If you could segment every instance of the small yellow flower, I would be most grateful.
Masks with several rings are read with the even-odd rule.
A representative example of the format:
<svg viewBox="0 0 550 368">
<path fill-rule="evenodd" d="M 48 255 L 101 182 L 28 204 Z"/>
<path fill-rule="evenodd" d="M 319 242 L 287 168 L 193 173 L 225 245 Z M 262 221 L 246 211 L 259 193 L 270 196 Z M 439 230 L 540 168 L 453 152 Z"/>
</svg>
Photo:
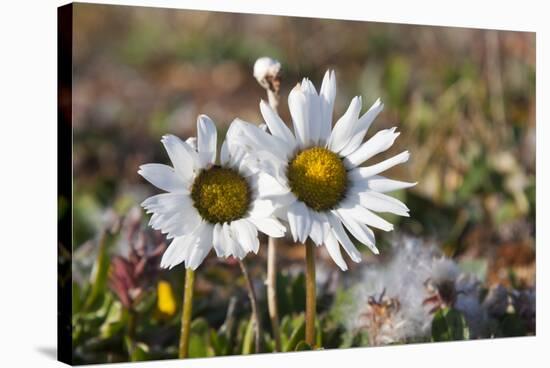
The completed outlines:
<svg viewBox="0 0 550 368">
<path fill-rule="evenodd" d="M 172 316 L 176 311 L 176 304 L 173 291 L 171 285 L 166 281 L 160 280 L 157 286 L 157 296 L 158 294 L 157 303 L 157 308 L 163 315 L 168 316 Z"/>
</svg>

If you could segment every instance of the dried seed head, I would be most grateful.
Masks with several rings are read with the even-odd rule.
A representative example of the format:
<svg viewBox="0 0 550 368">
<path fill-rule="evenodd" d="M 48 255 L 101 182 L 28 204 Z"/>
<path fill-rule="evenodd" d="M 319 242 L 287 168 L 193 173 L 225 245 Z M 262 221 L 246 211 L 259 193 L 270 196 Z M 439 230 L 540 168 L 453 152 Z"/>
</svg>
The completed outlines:
<svg viewBox="0 0 550 368">
<path fill-rule="evenodd" d="M 254 65 L 253 74 L 256 79 L 261 86 L 266 89 L 273 92 L 278 93 L 280 87 L 281 71 L 281 64 L 276 60 L 269 57 L 262 57 L 257 59 Z"/>
</svg>

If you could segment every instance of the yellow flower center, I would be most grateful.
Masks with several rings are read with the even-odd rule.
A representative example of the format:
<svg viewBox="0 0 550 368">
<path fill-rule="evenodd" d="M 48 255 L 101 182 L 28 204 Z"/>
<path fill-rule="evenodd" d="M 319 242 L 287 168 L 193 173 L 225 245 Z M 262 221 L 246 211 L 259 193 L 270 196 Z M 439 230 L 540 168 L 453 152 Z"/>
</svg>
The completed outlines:
<svg viewBox="0 0 550 368">
<path fill-rule="evenodd" d="M 290 162 L 287 173 L 291 189 L 298 199 L 316 211 L 323 211 L 331 209 L 339 203 L 344 197 L 347 185 L 347 173 L 341 158 L 333 152 L 325 148 L 319 147 L 313 147 L 305 150 L 296 155 Z"/>
<path fill-rule="evenodd" d="M 244 217 L 249 208 L 250 202 L 250 190 L 247 181 L 237 172 L 231 169 L 214 166 L 201 172 L 194 181 L 191 192 L 191 196 L 195 206 L 202 218 L 211 223 L 220 223 L 229 222 Z"/>
</svg>

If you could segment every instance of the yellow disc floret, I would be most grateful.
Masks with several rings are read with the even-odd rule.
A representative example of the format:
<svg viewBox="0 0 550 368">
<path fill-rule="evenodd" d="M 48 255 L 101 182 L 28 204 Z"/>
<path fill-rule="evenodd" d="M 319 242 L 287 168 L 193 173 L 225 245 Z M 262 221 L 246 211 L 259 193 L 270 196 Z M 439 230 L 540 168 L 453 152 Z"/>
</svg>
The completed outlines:
<svg viewBox="0 0 550 368">
<path fill-rule="evenodd" d="M 323 211 L 328 210 L 336 206 L 344 197 L 347 185 L 347 173 L 341 158 L 333 152 L 325 148 L 319 147 L 311 147 L 297 154 L 291 161 L 288 167 L 288 178 L 291 189 L 298 199 L 316 211 Z"/>
<path fill-rule="evenodd" d="M 219 223 L 230 222 L 238 219 L 244 217 L 250 206 L 250 192 L 247 180 L 237 172 L 231 169 L 215 166 L 201 172 L 195 180 L 192 187 L 191 196 L 195 206 L 202 218 L 211 223 Z"/>
</svg>

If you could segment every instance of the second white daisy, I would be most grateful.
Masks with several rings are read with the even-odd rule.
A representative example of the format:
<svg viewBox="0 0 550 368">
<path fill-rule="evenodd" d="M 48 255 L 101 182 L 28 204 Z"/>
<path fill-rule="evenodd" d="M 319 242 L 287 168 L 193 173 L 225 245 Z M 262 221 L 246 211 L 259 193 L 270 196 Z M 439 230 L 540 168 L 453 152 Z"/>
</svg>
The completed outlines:
<svg viewBox="0 0 550 368">
<path fill-rule="evenodd" d="M 273 178 L 269 186 L 271 191 L 264 198 L 270 198 L 279 208 L 277 215 L 287 221 L 294 240 L 304 243 L 309 238 L 317 245 L 325 244 L 329 254 L 342 270 L 348 269 L 340 249 L 340 244 L 353 261 L 359 262 L 362 257 L 344 229 L 378 255 L 372 227 L 387 231 L 393 230 L 393 225 L 373 212 L 387 212 L 408 217 L 408 208 L 400 201 L 383 193 L 414 186 L 416 184 L 393 180 L 378 175 L 386 170 L 409 159 L 409 152 L 405 151 L 384 161 L 370 166 L 360 167 L 367 160 L 391 147 L 398 135 L 394 128 L 379 131 L 367 141 L 363 142 L 368 129 L 384 106 L 379 100 L 361 117 L 361 97 L 355 97 L 342 117 L 332 126 L 332 118 L 336 87 L 334 72 L 326 72 L 319 94 L 309 79 L 305 79 L 289 93 L 288 103 L 293 123 L 294 133 L 288 128 L 277 114 L 263 100 L 259 105 L 270 134 L 252 124 L 239 120 L 239 134 L 234 138 L 235 142 L 249 151 L 256 159 L 256 165 Z"/>
</svg>

